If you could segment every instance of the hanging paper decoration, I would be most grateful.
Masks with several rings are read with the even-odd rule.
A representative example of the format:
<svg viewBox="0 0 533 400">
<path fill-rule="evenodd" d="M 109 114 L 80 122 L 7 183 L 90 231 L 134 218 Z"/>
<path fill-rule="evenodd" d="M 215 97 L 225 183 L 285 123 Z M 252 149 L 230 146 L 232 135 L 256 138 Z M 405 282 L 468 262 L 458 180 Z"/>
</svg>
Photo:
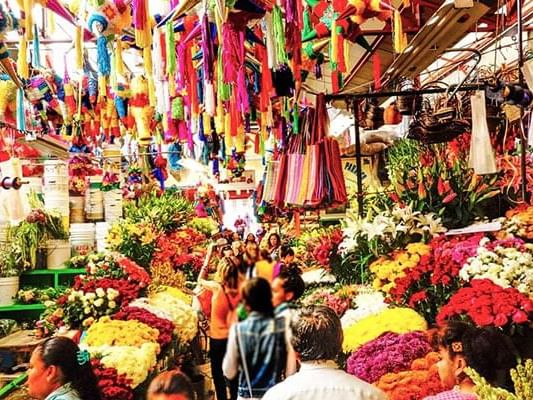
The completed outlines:
<svg viewBox="0 0 533 400">
<path fill-rule="evenodd" d="M 138 47 L 143 48 L 151 46 L 152 40 L 150 17 L 148 9 L 148 0 L 133 0 L 132 4 L 133 6 L 133 25 L 135 29 L 135 42 Z"/>
<path fill-rule="evenodd" d="M 1 4 L 0 5 L 0 64 L 3 70 L 7 73 L 10 78 L 17 86 L 22 87 L 22 85 L 13 65 L 12 59 L 9 57 L 9 53 L 4 41 L 7 33 L 18 28 L 19 22 L 11 12 L 11 11 Z M 23 72 L 26 78 L 29 74 L 27 62 L 27 61 L 19 67 L 22 69 L 18 72 Z M 20 49 L 19 52 L 25 49 Z"/>
<path fill-rule="evenodd" d="M 142 76 L 137 76 L 132 79 L 131 86 L 132 96 L 128 104 L 135 122 L 138 140 L 143 144 L 149 144 L 152 137 L 150 129 L 150 122 L 153 116 L 153 108 L 151 108 L 149 102 L 148 83 L 146 78 Z"/>
<path fill-rule="evenodd" d="M 108 76 L 111 70 L 111 61 L 108 49 L 107 37 L 110 35 L 119 34 L 124 29 L 130 26 L 131 22 L 131 9 L 128 4 L 120 0 L 113 1 L 111 0 L 107 0 L 100 2 L 91 2 L 91 6 L 88 11 L 88 19 L 87 26 L 89 30 L 97 36 L 97 61 L 99 72 L 102 76 Z"/>
</svg>

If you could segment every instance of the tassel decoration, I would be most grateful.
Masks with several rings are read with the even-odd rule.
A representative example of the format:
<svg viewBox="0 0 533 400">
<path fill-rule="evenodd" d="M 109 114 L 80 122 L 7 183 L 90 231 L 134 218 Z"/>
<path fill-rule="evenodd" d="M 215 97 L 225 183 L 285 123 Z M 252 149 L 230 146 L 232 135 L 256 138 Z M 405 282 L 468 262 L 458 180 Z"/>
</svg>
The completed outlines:
<svg viewBox="0 0 533 400">
<path fill-rule="evenodd" d="M 178 120 L 184 120 L 185 116 L 184 111 L 184 107 L 183 98 L 181 97 L 176 97 L 172 102 L 172 118 Z"/>
<path fill-rule="evenodd" d="M 47 16 L 47 26 L 48 24 L 47 30 L 49 34 L 51 34 L 55 33 L 56 29 L 56 24 L 54 11 L 53 13 L 50 9 L 46 10 Z"/>
<path fill-rule="evenodd" d="M 124 66 L 122 52 L 122 41 L 119 36 L 116 42 L 115 66 L 116 73 L 123 76 L 124 74 Z"/>
<path fill-rule="evenodd" d="M 330 61 L 332 71 L 337 69 L 338 51 L 338 40 L 339 36 L 337 30 L 337 24 L 336 20 L 333 20 L 331 27 L 331 31 L 330 52 Z"/>
<path fill-rule="evenodd" d="M 33 40 L 33 16 L 32 12 L 33 6 L 33 0 L 23 0 L 24 18 L 24 26 L 26 38 L 28 40 Z"/>
<path fill-rule="evenodd" d="M 176 46 L 174 29 L 172 21 L 168 21 L 165 27 L 166 29 L 166 43 L 167 65 L 167 74 L 172 75 L 176 70 Z"/>
<path fill-rule="evenodd" d="M 407 46 L 407 35 L 403 31 L 401 16 L 400 12 L 396 9 L 394 12 L 394 27 L 393 31 L 394 39 L 394 48 L 396 53 L 402 53 Z"/>
<path fill-rule="evenodd" d="M 79 70 L 83 69 L 83 48 L 82 50 L 83 42 L 83 36 L 82 29 L 80 26 L 76 26 L 75 31 L 75 44 L 74 42 L 75 51 L 76 69 Z"/>
<path fill-rule="evenodd" d="M 377 90 L 381 89 L 381 59 L 378 53 L 376 51 L 372 57 L 373 71 L 374 85 L 374 89 Z"/>
<path fill-rule="evenodd" d="M 35 67 L 39 68 L 41 67 L 40 56 L 40 46 L 38 29 L 37 25 L 34 25 L 33 30 L 34 28 L 33 47 L 33 56 L 32 65 Z"/>
<path fill-rule="evenodd" d="M 281 9 L 277 5 L 273 7 L 272 16 L 272 22 L 274 37 L 275 47 L 276 51 L 276 55 L 278 63 L 287 64 L 288 62 L 288 57 L 286 52 L 285 43 L 285 31 L 283 23 L 283 17 Z"/>
<path fill-rule="evenodd" d="M 17 107 L 16 111 L 17 125 L 17 129 L 24 131 L 26 129 L 25 118 L 24 95 L 24 91 L 21 87 L 17 91 Z"/>
<path fill-rule="evenodd" d="M 109 76 L 111 69 L 111 62 L 107 47 L 107 39 L 104 35 L 100 35 L 96 40 L 97 48 L 97 61 L 99 73 L 104 76 Z"/>
<path fill-rule="evenodd" d="M 18 54 L 17 63 L 17 71 L 19 76 L 24 79 L 29 79 L 29 69 L 27 57 L 27 40 L 23 37 L 21 37 Z"/>
<path fill-rule="evenodd" d="M 135 42 L 138 47 L 143 48 L 151 45 L 152 35 L 151 33 L 150 20 L 148 9 L 148 0 L 133 0 L 132 4 L 133 8 L 133 24 L 135 28 Z"/>
</svg>

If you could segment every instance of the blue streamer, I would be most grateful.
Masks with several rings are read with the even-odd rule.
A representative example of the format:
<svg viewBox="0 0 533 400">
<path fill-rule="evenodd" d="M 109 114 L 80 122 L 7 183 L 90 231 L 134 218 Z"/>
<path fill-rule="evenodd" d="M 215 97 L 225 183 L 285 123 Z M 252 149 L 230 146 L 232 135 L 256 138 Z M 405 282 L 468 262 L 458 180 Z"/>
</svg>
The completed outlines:
<svg viewBox="0 0 533 400">
<path fill-rule="evenodd" d="M 107 47 L 107 38 L 102 35 L 96 39 L 97 47 L 97 61 L 99 73 L 104 76 L 108 76 L 111 70 L 110 57 Z"/>
<path fill-rule="evenodd" d="M 37 25 L 34 25 L 34 29 L 33 50 L 33 57 L 32 62 L 33 66 L 39 68 L 41 67 L 40 58 L 40 51 L 39 34 L 38 30 Z"/>
</svg>

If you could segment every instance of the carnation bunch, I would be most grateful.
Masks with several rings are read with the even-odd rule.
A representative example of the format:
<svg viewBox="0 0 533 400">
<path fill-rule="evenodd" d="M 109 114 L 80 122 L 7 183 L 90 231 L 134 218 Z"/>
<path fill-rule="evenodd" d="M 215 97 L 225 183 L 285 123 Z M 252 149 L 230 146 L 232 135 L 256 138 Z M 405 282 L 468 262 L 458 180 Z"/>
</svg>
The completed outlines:
<svg viewBox="0 0 533 400">
<path fill-rule="evenodd" d="M 420 261 L 414 268 L 407 270 L 405 276 L 396 279 L 395 285 L 389 292 L 390 299 L 396 304 L 413 308 L 422 314 L 429 322 L 433 322 L 440 308 L 463 284 L 459 276 L 459 272 L 464 263 L 475 254 L 483 235 L 463 236 L 440 236 L 433 239 L 428 243 L 431 249 L 430 253 L 420 257 Z"/>
<path fill-rule="evenodd" d="M 375 315 L 389 307 L 385 300 L 383 293 L 371 290 L 367 292 L 362 291 L 356 295 L 353 301 L 353 309 L 348 309 L 341 319 L 341 321 L 343 328 L 347 327 L 371 315 Z"/>
<path fill-rule="evenodd" d="M 471 321 L 476 325 L 481 327 L 488 326 L 494 326 L 510 332 L 513 325 L 524 325 L 530 323 L 533 310 L 533 301 L 528 297 L 524 295 L 514 288 L 503 288 L 487 279 L 475 279 L 470 281 L 470 285 L 459 290 L 441 310 L 437 316 L 437 323 L 443 325 L 447 320 L 454 319 L 466 319 Z"/>
<path fill-rule="evenodd" d="M 347 361 L 347 372 L 356 376 L 370 383 L 378 381 L 384 374 L 399 372 L 408 369 L 413 361 L 418 358 L 421 358 L 431 351 L 431 347 L 428 341 L 426 334 L 422 332 L 412 332 L 404 334 L 400 334 L 388 332 L 362 346 L 356 351 L 351 354 Z"/>
<path fill-rule="evenodd" d="M 158 343 L 159 332 L 158 330 L 145 324 L 135 320 L 121 321 L 123 320 L 113 320 L 108 317 L 103 317 L 89 327 L 83 341 L 84 345 L 89 347 L 108 346 L 140 346 L 145 343 Z"/>
<path fill-rule="evenodd" d="M 155 343 L 146 342 L 141 344 L 133 346 L 123 345 L 117 345 L 109 346 L 105 345 L 95 346 L 87 346 L 86 343 L 81 345 L 82 348 L 86 348 L 93 355 L 107 368 L 112 368 L 116 370 L 118 374 L 126 376 L 130 383 L 130 387 L 133 389 L 146 380 L 151 370 L 156 366 L 159 349 L 159 345 Z"/>
<path fill-rule="evenodd" d="M 427 324 L 423 317 L 410 308 L 388 308 L 378 314 L 367 317 L 344 329 L 344 333 L 343 352 L 349 352 L 356 351 L 361 346 L 375 339 L 386 332 L 405 333 L 415 331 L 422 331 L 427 329 Z"/>
<path fill-rule="evenodd" d="M 167 319 L 161 318 L 145 309 L 128 306 L 123 308 L 112 317 L 114 320 L 136 320 L 158 330 L 159 334 L 157 340 L 161 347 L 162 348 L 171 343 L 175 327 L 173 323 Z"/>
<path fill-rule="evenodd" d="M 91 365 L 98 381 L 98 386 L 104 400 L 133 400 L 134 396 L 131 386 L 132 382 L 125 374 L 119 374 L 115 368 L 109 368 L 102 364 L 100 360 L 93 358 L 91 361 Z"/>
<path fill-rule="evenodd" d="M 440 360 L 439 353 L 430 352 L 425 357 L 414 360 L 408 370 L 403 371 L 396 373 L 389 373 L 382 376 L 376 384 L 377 387 L 385 392 L 389 400 L 422 400 L 429 396 L 442 392 L 445 390 L 440 381 L 436 364 Z"/>
<path fill-rule="evenodd" d="M 404 277 L 409 269 L 416 267 L 422 256 L 426 256 L 430 253 L 431 247 L 423 243 L 414 243 L 408 244 L 404 250 L 394 252 L 391 257 L 384 256 L 373 262 L 369 267 L 374 276 L 373 287 L 378 290 L 388 293 L 391 289 L 395 287 L 395 280 Z"/>
<path fill-rule="evenodd" d="M 491 242 L 487 239 L 482 240 L 477 251 L 477 255 L 469 259 L 460 272 L 460 277 L 467 282 L 473 279 L 489 279 L 496 284 L 504 288 L 513 287 L 530 297 L 533 296 L 533 259 L 533 245 L 529 244 L 525 244 L 522 240 L 515 238 Z"/>
</svg>

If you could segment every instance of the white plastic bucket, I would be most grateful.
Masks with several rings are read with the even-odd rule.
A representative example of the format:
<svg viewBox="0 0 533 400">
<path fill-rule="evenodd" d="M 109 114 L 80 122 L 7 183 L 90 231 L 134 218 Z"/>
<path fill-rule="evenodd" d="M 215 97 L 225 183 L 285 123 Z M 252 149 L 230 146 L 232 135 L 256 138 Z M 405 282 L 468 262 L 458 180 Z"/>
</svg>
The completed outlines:
<svg viewBox="0 0 533 400">
<path fill-rule="evenodd" d="M 19 289 L 19 284 L 20 280 L 18 276 L 14 277 L 6 277 L 0 278 L 0 306 L 8 306 L 14 304 L 14 297 L 17 293 Z"/>
<path fill-rule="evenodd" d="M 48 210 L 55 210 L 63 216 L 69 216 L 70 211 L 69 206 L 69 197 L 68 192 L 52 192 L 46 191 L 44 197 L 45 208 Z"/>
<path fill-rule="evenodd" d="M 95 234 L 96 242 L 96 248 L 98 252 L 102 252 L 106 250 L 107 246 L 106 238 L 111 225 L 107 222 L 98 222 L 94 225 L 96 225 L 96 236 Z"/>
<path fill-rule="evenodd" d="M 84 196 L 70 196 L 70 221 L 73 223 L 85 223 L 85 213 L 84 206 L 85 200 Z"/>
<path fill-rule="evenodd" d="M 46 245 L 47 251 L 47 269 L 63 269 L 67 268 L 66 262 L 70 259 L 71 251 L 71 246 L 69 240 L 48 240 Z"/>
<path fill-rule="evenodd" d="M 95 223 L 75 223 L 70 225 L 70 236 L 71 254 L 72 256 L 85 255 L 90 253 L 95 250 Z"/>
<path fill-rule="evenodd" d="M 61 160 L 44 160 L 44 176 L 64 176 L 68 177 L 68 167 L 66 162 Z"/>
</svg>

